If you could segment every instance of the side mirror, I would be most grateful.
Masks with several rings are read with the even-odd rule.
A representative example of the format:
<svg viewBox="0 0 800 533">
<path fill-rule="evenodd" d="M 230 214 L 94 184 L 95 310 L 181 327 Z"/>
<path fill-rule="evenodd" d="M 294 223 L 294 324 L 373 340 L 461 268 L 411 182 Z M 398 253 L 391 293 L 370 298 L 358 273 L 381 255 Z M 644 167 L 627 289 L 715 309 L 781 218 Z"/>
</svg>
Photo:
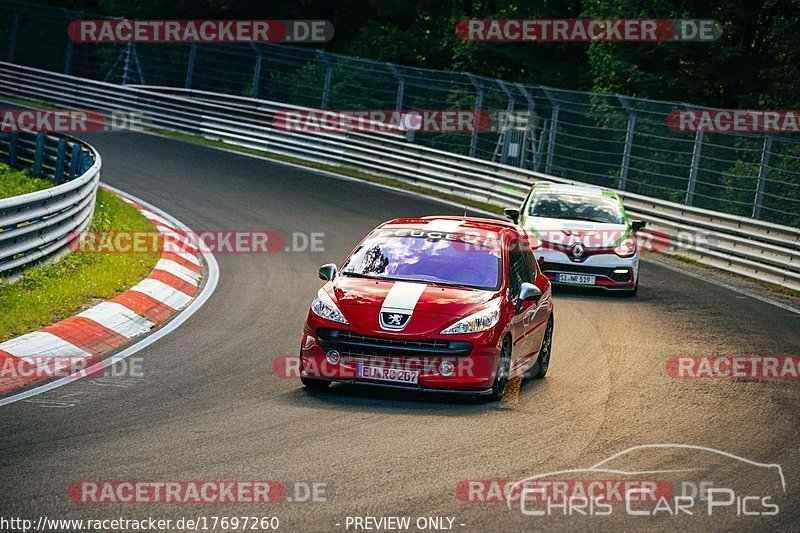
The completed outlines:
<svg viewBox="0 0 800 533">
<path fill-rule="evenodd" d="M 517 224 L 519 220 L 520 212 L 520 210 L 515 208 L 505 208 L 504 211 L 505 216 L 510 219 L 513 223 Z"/>
<path fill-rule="evenodd" d="M 525 282 L 521 284 L 520 290 L 520 294 L 516 304 L 516 311 L 519 312 L 523 301 L 538 301 L 542 297 L 542 293 L 540 289 L 536 286 L 530 283 Z"/>
<path fill-rule="evenodd" d="M 646 221 L 640 220 L 635 220 L 631 222 L 631 227 L 633 231 L 638 231 L 644 229 L 646 226 Z"/>
<path fill-rule="evenodd" d="M 337 271 L 337 267 L 334 263 L 330 263 L 324 265 L 319 268 L 319 279 L 326 281 L 330 280 L 336 275 Z"/>
</svg>

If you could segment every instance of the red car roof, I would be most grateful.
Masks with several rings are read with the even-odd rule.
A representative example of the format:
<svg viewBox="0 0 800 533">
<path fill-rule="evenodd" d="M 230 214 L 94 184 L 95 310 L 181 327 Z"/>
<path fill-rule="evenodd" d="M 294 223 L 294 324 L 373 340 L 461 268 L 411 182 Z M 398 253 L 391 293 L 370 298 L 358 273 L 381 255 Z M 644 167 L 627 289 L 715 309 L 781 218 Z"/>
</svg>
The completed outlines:
<svg viewBox="0 0 800 533">
<path fill-rule="evenodd" d="M 458 222 L 458 224 L 453 224 L 453 229 L 446 230 L 456 233 L 466 230 L 491 231 L 500 232 L 504 230 L 509 230 L 522 235 L 521 228 L 509 221 L 477 217 L 447 216 L 430 216 L 419 218 L 398 218 L 386 222 L 378 227 L 393 226 L 401 226 L 416 229 L 428 229 L 444 230 L 448 223 Z"/>
</svg>

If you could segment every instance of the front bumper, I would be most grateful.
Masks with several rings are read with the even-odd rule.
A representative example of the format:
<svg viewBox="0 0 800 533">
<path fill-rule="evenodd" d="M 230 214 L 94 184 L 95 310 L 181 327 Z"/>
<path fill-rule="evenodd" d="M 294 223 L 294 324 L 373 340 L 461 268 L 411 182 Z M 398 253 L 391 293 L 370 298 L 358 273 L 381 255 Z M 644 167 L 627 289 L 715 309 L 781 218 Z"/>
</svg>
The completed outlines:
<svg viewBox="0 0 800 533">
<path fill-rule="evenodd" d="M 623 258 L 612 253 L 591 255 L 581 262 L 574 261 L 566 254 L 559 251 L 549 250 L 537 250 L 535 254 L 542 272 L 553 284 L 586 287 L 594 287 L 609 290 L 632 290 L 637 286 L 639 259 L 638 253 L 628 258 Z M 596 276 L 594 285 L 561 282 L 557 280 L 557 274 L 575 274 Z"/>
<path fill-rule="evenodd" d="M 353 380 L 333 379 L 322 379 L 320 380 L 328 381 L 350 385 L 365 385 L 370 387 L 374 387 L 397 390 L 402 390 L 427 393 L 448 394 L 464 396 L 479 396 L 488 395 L 493 392 L 492 388 L 476 390 L 466 389 L 462 390 L 458 389 L 451 389 L 435 388 L 416 386 L 412 386 L 398 385 L 376 381 L 351 379 Z"/>
<path fill-rule="evenodd" d="M 371 336 L 362 335 L 344 327 L 338 328 L 321 327 L 315 330 L 309 329 L 303 335 L 300 357 L 300 376 L 322 380 L 418 391 L 444 392 L 458 394 L 489 394 L 494 381 L 500 345 L 500 335 L 492 331 L 469 335 L 440 336 L 435 339 L 416 339 L 394 335 Z M 417 383 L 400 383 L 359 377 L 359 367 L 364 365 L 418 373 Z M 448 377 L 439 372 L 439 363 L 446 360 L 454 364 L 454 373 Z M 333 349 L 341 355 L 338 364 L 329 363 L 326 356 Z"/>
</svg>

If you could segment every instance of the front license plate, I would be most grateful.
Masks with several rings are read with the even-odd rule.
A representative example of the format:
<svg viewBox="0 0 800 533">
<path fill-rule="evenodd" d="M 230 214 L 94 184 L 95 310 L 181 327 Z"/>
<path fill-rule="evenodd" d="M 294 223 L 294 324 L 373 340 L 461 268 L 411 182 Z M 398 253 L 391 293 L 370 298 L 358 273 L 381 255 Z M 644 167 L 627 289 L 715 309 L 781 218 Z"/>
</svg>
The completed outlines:
<svg viewBox="0 0 800 533">
<path fill-rule="evenodd" d="M 358 365 L 358 378 L 398 383 L 411 384 L 417 384 L 419 377 L 419 371 L 411 371 L 387 367 L 380 367 L 364 365 Z"/>
<path fill-rule="evenodd" d="M 585 285 L 594 285 L 596 277 L 594 276 L 583 275 L 573 274 L 557 274 L 556 281 L 564 283 L 571 283 Z"/>
</svg>

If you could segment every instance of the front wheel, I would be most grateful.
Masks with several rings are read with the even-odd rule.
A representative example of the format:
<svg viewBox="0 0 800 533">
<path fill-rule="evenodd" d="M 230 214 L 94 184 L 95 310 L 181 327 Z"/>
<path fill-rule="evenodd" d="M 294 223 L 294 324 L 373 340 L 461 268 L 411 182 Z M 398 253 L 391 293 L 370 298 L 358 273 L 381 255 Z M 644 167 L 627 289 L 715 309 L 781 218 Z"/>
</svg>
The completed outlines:
<svg viewBox="0 0 800 533">
<path fill-rule="evenodd" d="M 498 363 L 498 367 L 490 396 L 491 400 L 496 401 L 501 400 L 505 395 L 508 386 L 511 362 L 511 341 L 509 337 L 506 337 L 503 342 Z"/>
<path fill-rule="evenodd" d="M 536 379 L 544 378 L 549 368 L 552 349 L 553 321 L 551 317 L 548 322 L 541 346 L 538 360 L 533 369 L 532 376 Z"/>
</svg>

